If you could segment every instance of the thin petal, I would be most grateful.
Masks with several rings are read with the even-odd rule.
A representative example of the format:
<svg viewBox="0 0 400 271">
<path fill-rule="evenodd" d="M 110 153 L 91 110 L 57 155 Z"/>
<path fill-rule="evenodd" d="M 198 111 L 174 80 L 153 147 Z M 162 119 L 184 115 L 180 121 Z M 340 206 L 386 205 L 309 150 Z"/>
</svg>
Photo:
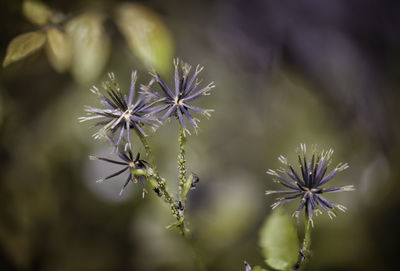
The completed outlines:
<svg viewBox="0 0 400 271">
<path fill-rule="evenodd" d="M 127 185 L 128 185 L 131 180 L 132 176 L 132 174 L 131 172 L 128 176 L 128 177 L 125 182 L 121 189 L 120 194 L 121 195 L 125 189 Z"/>
<path fill-rule="evenodd" d="M 308 166 L 306 157 L 304 156 L 303 158 L 304 164 L 303 164 L 305 176 L 304 181 L 306 185 L 306 186 L 310 188 L 311 187 L 310 184 L 309 176 L 308 171 Z"/>
<path fill-rule="evenodd" d="M 330 210 L 328 206 L 316 196 L 315 199 L 322 208 L 327 212 L 331 211 Z"/>
<path fill-rule="evenodd" d="M 336 167 L 335 169 L 334 169 L 326 176 L 318 183 L 318 186 L 320 186 L 326 183 L 334 177 L 339 171 Z"/>
<path fill-rule="evenodd" d="M 308 218 L 309 221 L 312 221 L 312 204 L 309 198 L 308 197 L 307 202 L 306 211 Z"/>
<path fill-rule="evenodd" d="M 186 87 L 185 90 L 184 94 L 185 96 L 189 94 L 195 89 L 198 84 L 197 82 L 196 84 L 195 82 L 197 77 L 200 72 L 202 71 L 203 67 L 201 67 L 198 65 L 197 64 L 196 70 Z M 192 86 L 194 82 L 194 86 L 192 88 Z"/>
<path fill-rule="evenodd" d="M 145 113 L 150 114 L 156 114 L 164 110 L 170 106 L 170 104 L 167 104 L 157 107 L 152 108 L 152 110 L 150 110 L 147 112 Z"/>
<path fill-rule="evenodd" d="M 158 74 L 156 74 L 156 79 L 161 88 L 165 93 L 166 95 L 172 99 L 174 98 L 174 96 L 169 88 Z"/>
<path fill-rule="evenodd" d="M 202 95 L 207 94 L 207 90 L 208 91 L 215 87 L 212 83 L 210 84 L 204 88 L 187 97 L 183 99 L 184 101 L 188 102 L 197 98 Z"/>
<path fill-rule="evenodd" d="M 127 155 L 125 153 L 118 151 L 117 154 L 120 158 L 128 163 L 131 162 L 131 161 Z"/>
<path fill-rule="evenodd" d="M 174 72 L 175 89 L 175 96 L 176 98 L 179 94 L 179 89 L 180 83 L 178 69 L 179 63 L 179 59 L 175 59 L 174 62 L 175 69 Z"/>
<path fill-rule="evenodd" d="M 175 111 L 177 107 L 174 103 L 173 107 L 172 105 L 161 118 L 161 120 L 164 120 L 172 115 Z"/>
<path fill-rule="evenodd" d="M 124 132 L 125 129 L 122 127 L 121 127 L 119 135 L 117 141 L 115 143 L 116 146 L 119 145 L 120 142 L 123 136 Z"/>
<path fill-rule="evenodd" d="M 286 194 L 297 193 L 300 191 L 296 190 L 268 190 L 264 193 L 267 195 L 274 194 Z"/>
<path fill-rule="evenodd" d="M 129 168 L 130 167 L 126 167 L 122 169 L 121 170 L 114 173 L 106 177 L 99 180 L 98 182 L 101 182 L 109 179 L 119 175 L 121 174 Z"/>
<path fill-rule="evenodd" d="M 135 85 L 137 78 L 136 71 L 133 71 L 131 75 L 131 83 L 130 87 L 129 96 L 127 104 L 130 105 L 132 104 L 135 94 Z"/>
<path fill-rule="evenodd" d="M 332 209 L 337 206 L 337 204 L 333 202 L 328 200 L 324 197 L 318 194 L 316 194 L 316 197 L 322 202 L 329 208 Z"/>
<path fill-rule="evenodd" d="M 323 193 L 336 192 L 349 191 L 353 191 L 355 190 L 353 185 L 349 185 L 347 186 L 340 187 L 328 188 L 323 188 L 322 191 Z"/>
<path fill-rule="evenodd" d="M 307 202 L 307 197 L 308 196 L 304 195 L 297 210 L 294 214 L 296 217 L 299 217 L 300 212 L 301 212 L 304 207 L 306 202 Z"/>
<path fill-rule="evenodd" d="M 187 129 L 186 128 L 183 118 L 182 112 L 181 111 L 179 106 L 177 109 L 178 120 L 179 118 L 180 124 L 183 130 Z"/>
<path fill-rule="evenodd" d="M 93 160 L 100 160 L 112 163 L 121 165 L 125 165 L 126 167 L 127 163 L 122 162 L 106 158 L 94 156 L 91 156 L 90 159 Z"/>
<path fill-rule="evenodd" d="M 311 202 L 312 207 L 313 209 L 317 209 L 317 205 L 315 201 L 314 196 L 312 193 L 310 196 L 309 194 L 309 199 Z"/>
<path fill-rule="evenodd" d="M 133 122 L 133 125 L 137 130 L 139 133 L 145 137 L 147 137 L 147 135 L 141 127 L 140 125 L 135 122 L 134 124 Z"/>
<path fill-rule="evenodd" d="M 126 126 L 126 136 L 128 143 L 127 143 L 130 150 L 131 148 L 130 133 L 130 121 L 128 120 L 125 122 Z"/>
<path fill-rule="evenodd" d="M 294 200 L 302 195 L 303 195 L 303 193 L 299 193 L 293 196 L 288 197 L 280 199 L 272 205 L 271 204 L 272 208 L 273 209 L 274 209 L 278 206 L 280 205 Z"/>
<path fill-rule="evenodd" d="M 328 160 L 324 160 L 323 164 L 320 166 L 319 167 L 316 174 L 315 180 L 315 184 L 318 185 L 319 185 L 319 184 L 327 169 Z M 322 160 L 318 163 L 321 164 Z"/>
<path fill-rule="evenodd" d="M 186 116 L 194 128 L 198 128 L 198 126 L 195 119 L 190 113 L 189 111 L 184 108 L 184 106 L 181 106 L 180 108 L 185 116 Z"/>
<path fill-rule="evenodd" d="M 289 174 L 289 172 L 287 172 L 288 176 L 289 176 L 295 181 L 299 183 L 304 186 L 305 186 L 305 185 L 304 181 L 300 178 L 291 165 L 288 165 L 288 167 L 292 173 L 293 174 Z"/>
<path fill-rule="evenodd" d="M 184 103 L 184 106 L 196 112 L 201 114 L 205 114 L 206 111 L 203 109 L 198 107 L 192 106 L 186 103 Z"/>
</svg>

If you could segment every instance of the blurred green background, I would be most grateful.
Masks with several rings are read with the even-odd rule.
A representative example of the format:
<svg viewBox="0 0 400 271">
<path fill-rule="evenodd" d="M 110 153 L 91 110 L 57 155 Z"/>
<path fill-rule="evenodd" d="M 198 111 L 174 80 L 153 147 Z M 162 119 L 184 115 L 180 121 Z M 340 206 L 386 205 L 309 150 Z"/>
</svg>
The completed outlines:
<svg viewBox="0 0 400 271">
<path fill-rule="evenodd" d="M 312 244 L 313 256 L 306 270 L 396 270 L 399 263 L 397 258 L 400 196 L 399 148 L 400 26 L 398 1 L 351 0 L 347 1 L 257 1 L 219 0 L 197 1 L 75 1 L 44 1 L 55 13 L 52 23 L 78 37 L 71 41 L 70 54 L 64 49 L 65 58 L 54 58 L 48 48 L 49 38 L 40 50 L 0 70 L 0 270 L 194 270 L 190 249 L 178 233 L 165 230 L 165 226 L 173 221 L 166 206 L 151 192 L 142 200 L 140 186 L 130 184 L 122 197 L 118 195 L 123 178 L 97 185 L 95 181 L 115 168 L 88 159 L 89 154 L 111 154 L 105 142 L 95 142 L 90 135 L 96 130 L 88 123 L 79 123 L 77 117 L 84 115 L 83 106 L 97 104 L 89 90 L 90 85 L 100 85 L 110 71 L 114 72 L 122 87 L 128 88 L 131 69 L 138 69 L 140 84 L 150 80 L 147 70 L 152 65 L 172 79 L 172 57 L 178 57 L 193 65 L 200 64 L 206 67 L 201 75 L 205 84 L 213 80 L 217 86 L 212 95 L 199 100 L 198 105 L 216 110 L 211 119 L 200 121 L 200 134 L 189 137 L 188 168 L 200 176 L 199 186 L 191 195 L 187 215 L 207 270 L 244 270 L 243 259 L 255 266 L 264 262 L 258 244 L 260 227 L 268 216 L 273 198 L 264 196 L 264 190 L 278 187 L 264 171 L 280 166 L 277 158 L 281 153 L 293 159 L 299 143 L 316 144 L 322 149 L 334 148 L 333 163 L 346 162 L 351 166 L 332 181 L 331 186 L 355 184 L 356 192 L 329 195 L 329 199 L 342 203 L 349 209 L 332 221 L 325 215 L 316 218 Z M 0 57 L 4 60 L 9 42 L 20 34 L 38 30 L 47 33 L 49 26 L 32 24 L 22 11 L 22 1 L 3 0 L 0 4 Z M 176 179 L 177 128 L 172 121 L 149 138 L 155 150 L 160 171 L 172 181 Z M 296 205 L 282 207 L 290 213 Z"/>
</svg>

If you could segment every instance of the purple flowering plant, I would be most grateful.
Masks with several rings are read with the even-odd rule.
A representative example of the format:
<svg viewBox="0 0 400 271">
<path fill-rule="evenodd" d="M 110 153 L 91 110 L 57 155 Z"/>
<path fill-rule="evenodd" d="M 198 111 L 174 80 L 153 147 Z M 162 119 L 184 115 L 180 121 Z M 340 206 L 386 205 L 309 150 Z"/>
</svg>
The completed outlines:
<svg viewBox="0 0 400 271">
<path fill-rule="evenodd" d="M 199 128 L 198 124 L 199 120 L 193 115 L 202 115 L 208 118 L 213 110 L 198 108 L 191 103 L 200 97 L 209 95 L 211 89 L 215 87 L 213 82 L 202 88 L 198 88 L 201 83 L 198 77 L 203 68 L 198 65 L 192 75 L 190 65 L 175 58 L 174 63 L 174 86 L 172 91 L 156 71 L 150 73 L 152 78 L 148 84 L 139 86 L 141 91 L 137 91 L 136 82 L 138 77 L 136 71 L 132 72 L 130 88 L 127 92 L 121 89 L 113 73 L 109 73 L 109 80 L 103 83 L 104 92 L 93 86 L 90 91 L 99 98 L 101 107 L 85 106 L 86 115 L 80 118 L 80 122 L 89 121 L 95 121 L 95 127 L 99 128 L 93 136 L 96 139 L 107 139 L 113 148 L 116 159 L 96 156 L 90 156 L 90 160 L 97 160 L 113 164 L 121 167 L 115 172 L 106 177 L 99 179 L 100 183 L 118 177 L 124 173 L 127 174 L 122 185 L 120 195 L 130 182 L 141 184 L 143 198 L 147 192 L 146 186 L 150 186 L 154 192 L 170 206 L 171 213 L 177 221 L 166 228 L 178 228 L 181 234 L 185 236 L 190 232 L 187 226 L 184 215 L 189 191 L 195 188 L 200 179 L 193 173 L 187 175 L 185 148 L 188 136 L 192 134 L 184 122 L 188 121 L 196 132 Z M 154 132 L 160 126 L 165 124 L 167 119 L 176 119 L 179 124 L 179 132 L 178 136 L 179 152 L 177 163 L 179 176 L 178 181 L 178 190 L 175 194 L 169 192 L 166 179 L 161 176 L 156 166 L 151 147 L 147 139 L 149 129 Z M 141 145 L 145 148 L 145 161 L 140 154 L 133 151 Z M 161 92 L 153 88 L 154 81 L 160 86 Z"/>
<path fill-rule="evenodd" d="M 313 214 L 318 215 L 326 212 L 331 219 L 336 216 L 336 209 L 345 212 L 347 208 L 326 198 L 326 194 L 337 192 L 350 191 L 354 191 L 354 186 L 350 185 L 335 187 L 325 187 L 326 184 L 333 179 L 336 175 L 349 167 L 347 163 L 340 163 L 330 170 L 329 169 L 332 160 L 333 150 L 324 151 L 318 152 L 314 145 L 311 149 L 311 156 L 307 155 L 307 149 L 305 144 L 301 144 L 297 150 L 298 166 L 292 165 L 288 159 L 282 155 L 277 158 L 284 165 L 276 170 L 269 169 L 267 173 L 273 176 L 273 181 L 285 188 L 277 190 L 267 190 L 264 194 L 269 195 L 277 194 L 285 196 L 277 198 L 275 202 L 270 206 L 274 209 L 286 203 L 298 200 L 299 204 L 292 216 L 298 219 L 304 209 L 305 219 L 304 238 L 300 246 L 297 231 L 292 223 L 285 213 L 279 210 L 274 211 L 266 221 L 260 233 L 260 242 L 267 265 L 275 270 L 299 270 L 304 267 L 304 262 L 310 259 L 311 233 L 312 227 L 314 227 Z M 245 260 L 245 271 L 265 271 L 267 270 L 259 266 L 252 268 Z"/>
</svg>

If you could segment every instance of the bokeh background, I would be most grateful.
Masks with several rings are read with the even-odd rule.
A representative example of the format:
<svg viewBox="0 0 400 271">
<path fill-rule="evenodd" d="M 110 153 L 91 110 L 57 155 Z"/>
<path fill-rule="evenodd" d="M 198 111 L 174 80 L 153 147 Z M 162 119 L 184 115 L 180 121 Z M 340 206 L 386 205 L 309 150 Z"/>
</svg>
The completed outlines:
<svg viewBox="0 0 400 271">
<path fill-rule="evenodd" d="M 217 110 L 210 120 L 202 120 L 200 133 L 189 138 L 188 157 L 189 169 L 200 176 L 200 185 L 191 195 L 187 213 L 199 251 L 208 270 L 244 270 L 243 259 L 254 265 L 263 265 L 258 238 L 263 221 L 268 217 L 273 197 L 265 197 L 264 190 L 278 187 L 264 171 L 280 166 L 277 158 L 281 153 L 293 159 L 300 143 L 334 149 L 333 164 L 346 161 L 351 167 L 335 178 L 331 185 L 355 184 L 357 191 L 330 195 L 329 199 L 343 203 L 349 210 L 332 221 L 325 215 L 316 218 L 312 244 L 313 256 L 306 270 L 395 270 L 398 266 L 400 188 L 399 151 L 400 5 L 399 1 L 347 0 L 255 1 L 219 0 L 197 1 L 159 0 L 128 2 L 139 7 L 134 14 L 120 14 L 131 8 L 126 1 L 77 1 L 57 0 L 43 2 L 61 14 L 60 27 L 77 17 L 92 14 L 83 25 L 93 23 L 96 34 L 86 34 L 83 38 L 89 45 L 79 42 L 73 44 L 73 61 L 68 68 L 56 66 L 44 48 L 0 70 L 0 270 L 194 270 L 190 249 L 178 233 L 165 230 L 165 226 L 173 221 L 166 206 L 151 192 L 142 200 L 140 186 L 130 185 L 121 198 L 118 193 L 124 179 L 118 178 L 102 185 L 94 182 L 115 168 L 88 159 L 89 154 L 111 154 L 108 145 L 90 138 L 95 129 L 88 123 L 79 123 L 77 118 L 83 115 L 83 105 L 96 105 L 95 98 L 88 90 L 91 85 L 100 86 L 109 71 L 113 71 L 123 87 L 128 87 L 131 70 L 138 69 L 140 83 L 147 83 L 150 77 L 147 73 L 149 65 L 157 66 L 166 77 L 172 74 L 172 58 L 176 56 L 194 65 L 198 63 L 205 66 L 202 76 L 204 84 L 214 81 L 217 86 L 212 95 L 199 100 L 198 105 Z M 0 57 L 4 60 L 9 42 L 19 34 L 46 28 L 32 24 L 22 13 L 22 1 L 2 0 L 0 4 Z M 177 144 L 177 126 L 172 122 L 158 130 L 150 139 L 156 154 L 159 168 L 170 182 L 170 190 L 175 189 Z M 290 204 L 283 208 L 291 213 L 295 206 Z M 150 26 L 150 36 L 140 32 Z"/>
</svg>

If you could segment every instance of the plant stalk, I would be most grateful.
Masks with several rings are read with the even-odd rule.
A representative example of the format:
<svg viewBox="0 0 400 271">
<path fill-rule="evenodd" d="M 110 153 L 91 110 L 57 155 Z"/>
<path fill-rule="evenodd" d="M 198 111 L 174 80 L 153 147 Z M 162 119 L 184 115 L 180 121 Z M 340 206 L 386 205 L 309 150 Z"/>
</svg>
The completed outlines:
<svg viewBox="0 0 400 271">
<path fill-rule="evenodd" d="M 160 192 L 159 196 L 163 197 L 165 202 L 169 204 L 172 215 L 176 218 L 180 234 L 184 237 L 190 248 L 198 271 L 204 271 L 205 269 L 204 265 L 194 244 L 193 240 L 190 235 L 190 231 L 187 227 L 185 221 L 184 214 L 184 210 L 180 211 L 176 201 L 173 196 L 169 194 L 166 186 L 166 182 L 164 178 L 160 177 L 158 170 L 155 164 L 155 160 L 152 154 L 151 148 L 146 139 L 141 133 L 137 133 L 145 149 L 147 157 L 148 157 L 154 173 L 150 176 L 157 182 L 152 186 L 156 185 Z M 178 168 L 179 172 L 179 199 L 182 200 L 181 197 L 184 185 L 186 181 L 186 168 L 185 149 L 186 139 L 184 135 L 183 127 L 180 127 L 179 142 Z"/>
<path fill-rule="evenodd" d="M 299 251 L 299 258 L 294 268 L 294 271 L 300 270 L 309 259 L 310 257 L 311 237 L 311 232 L 312 226 L 310 221 L 309 221 L 306 216 L 305 223 L 305 233 L 303 241 L 302 246 Z"/>
<path fill-rule="evenodd" d="M 182 203 L 184 204 L 185 199 L 182 199 L 182 194 L 186 180 L 186 165 L 185 150 L 186 140 L 183 127 L 180 124 L 179 139 L 178 137 L 179 147 L 179 151 L 177 163 L 178 164 L 179 178 L 179 183 L 178 190 L 179 200 L 183 201 Z"/>
<path fill-rule="evenodd" d="M 159 190 L 160 196 L 164 198 L 164 200 L 170 207 L 171 213 L 176 219 L 178 224 L 180 223 L 179 227 L 181 235 L 185 235 L 186 232 L 189 232 L 189 229 L 185 226 L 183 213 L 180 212 L 176 204 L 176 201 L 172 195 L 168 192 L 165 179 L 161 177 L 156 166 L 154 157 L 151 150 L 150 146 L 148 143 L 146 138 L 141 134 L 137 132 L 137 134 L 141 141 L 145 149 L 147 157 L 149 158 L 151 166 L 152 166 L 153 174 L 151 175 L 155 180 L 157 184 L 156 186 Z"/>
</svg>

